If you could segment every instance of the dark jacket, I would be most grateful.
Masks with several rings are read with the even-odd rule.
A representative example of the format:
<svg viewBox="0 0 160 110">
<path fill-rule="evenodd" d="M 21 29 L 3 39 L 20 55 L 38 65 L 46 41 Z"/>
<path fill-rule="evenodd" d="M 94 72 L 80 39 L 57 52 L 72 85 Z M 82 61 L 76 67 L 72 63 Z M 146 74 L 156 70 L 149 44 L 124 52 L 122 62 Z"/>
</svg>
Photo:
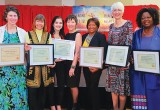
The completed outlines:
<svg viewBox="0 0 160 110">
<path fill-rule="evenodd" d="M 96 32 L 90 42 L 89 46 L 92 47 L 104 47 L 104 52 L 103 57 L 105 63 L 105 61 L 107 52 L 108 44 L 106 41 L 106 36 L 105 35 L 98 32 Z M 87 33 L 83 35 L 82 38 L 82 44 L 83 44 L 88 34 L 89 33 Z M 104 64 L 103 67 L 104 68 L 105 68 Z"/>
</svg>

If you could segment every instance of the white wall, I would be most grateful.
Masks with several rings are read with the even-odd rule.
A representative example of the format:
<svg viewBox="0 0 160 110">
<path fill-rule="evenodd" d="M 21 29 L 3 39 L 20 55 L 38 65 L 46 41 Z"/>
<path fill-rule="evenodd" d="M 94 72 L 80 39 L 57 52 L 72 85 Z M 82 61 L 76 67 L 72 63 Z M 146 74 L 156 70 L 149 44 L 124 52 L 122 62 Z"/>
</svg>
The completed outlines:
<svg viewBox="0 0 160 110">
<path fill-rule="evenodd" d="M 10 4 L 17 5 L 32 5 L 45 6 L 61 6 L 62 4 L 62 0 L 4 0 L 6 5 Z"/>
<path fill-rule="evenodd" d="M 160 9 L 160 0 L 133 0 L 133 5 L 147 5 L 151 4 L 159 6 Z"/>
<path fill-rule="evenodd" d="M 5 5 L 5 0 L 0 0 L 0 5 Z"/>
<path fill-rule="evenodd" d="M 62 0 L 62 6 L 75 6 L 75 1 L 77 0 Z"/>
</svg>

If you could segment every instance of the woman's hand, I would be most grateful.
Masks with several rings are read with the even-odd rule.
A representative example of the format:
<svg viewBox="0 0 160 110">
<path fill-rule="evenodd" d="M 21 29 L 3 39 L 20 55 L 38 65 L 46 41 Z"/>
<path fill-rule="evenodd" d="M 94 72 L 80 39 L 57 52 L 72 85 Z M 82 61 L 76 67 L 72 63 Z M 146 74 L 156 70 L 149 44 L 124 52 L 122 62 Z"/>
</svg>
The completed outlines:
<svg viewBox="0 0 160 110">
<path fill-rule="evenodd" d="M 74 70 L 76 69 L 70 68 L 69 73 L 70 78 L 71 77 L 74 76 Z"/>
<path fill-rule="evenodd" d="M 119 69 L 121 70 L 125 70 L 129 69 L 130 65 L 130 63 L 128 63 L 128 65 L 126 67 L 122 68 Z"/>
<path fill-rule="evenodd" d="M 55 61 L 55 62 L 59 62 L 64 61 L 60 58 L 56 58 Z"/>
<path fill-rule="evenodd" d="M 47 65 L 47 67 L 52 68 L 54 68 L 56 65 L 55 61 L 53 65 Z"/>
<path fill-rule="evenodd" d="M 98 69 L 98 68 L 93 67 L 89 67 L 89 70 L 93 73 L 99 70 Z"/>
<path fill-rule="evenodd" d="M 27 44 L 25 44 L 25 51 L 27 51 L 31 50 L 31 47 Z"/>
</svg>

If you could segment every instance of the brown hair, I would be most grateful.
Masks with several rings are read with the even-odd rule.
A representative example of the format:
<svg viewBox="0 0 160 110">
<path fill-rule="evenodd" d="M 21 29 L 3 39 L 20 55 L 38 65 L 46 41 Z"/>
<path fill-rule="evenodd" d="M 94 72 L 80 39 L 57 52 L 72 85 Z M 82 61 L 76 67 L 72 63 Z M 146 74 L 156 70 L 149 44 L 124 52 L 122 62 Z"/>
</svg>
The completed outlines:
<svg viewBox="0 0 160 110">
<path fill-rule="evenodd" d="M 7 6 L 4 12 L 3 19 L 6 23 L 8 21 L 6 19 L 9 12 L 12 11 L 16 13 L 18 17 L 18 20 L 20 18 L 20 14 L 17 8 L 13 6 Z"/>
<path fill-rule="evenodd" d="M 32 28 L 35 32 L 36 26 L 35 22 L 36 24 L 36 20 L 40 20 L 45 22 L 44 23 L 43 32 L 47 32 L 47 27 L 46 20 L 44 16 L 45 15 L 39 14 L 34 18 L 34 19 L 32 27 Z"/>
<path fill-rule="evenodd" d="M 100 24 L 99 20 L 96 18 L 92 18 L 88 19 L 86 27 L 87 27 L 88 30 L 88 26 L 90 22 L 94 22 L 96 25 L 98 29 L 100 25 Z"/>
<path fill-rule="evenodd" d="M 78 23 L 78 19 L 77 18 L 74 14 L 70 14 L 70 16 L 69 14 L 65 20 L 66 23 L 68 20 L 72 20 L 73 19 L 76 23 L 77 24 Z"/>
</svg>

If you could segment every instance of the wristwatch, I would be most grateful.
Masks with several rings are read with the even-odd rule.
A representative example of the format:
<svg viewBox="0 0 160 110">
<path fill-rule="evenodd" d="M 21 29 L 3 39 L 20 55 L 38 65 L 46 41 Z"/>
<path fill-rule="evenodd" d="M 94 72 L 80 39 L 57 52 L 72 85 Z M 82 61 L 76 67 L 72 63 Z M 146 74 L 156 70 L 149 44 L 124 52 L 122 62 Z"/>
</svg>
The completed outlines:
<svg viewBox="0 0 160 110">
<path fill-rule="evenodd" d="M 77 67 L 72 65 L 71 64 L 71 68 L 74 69 Z"/>
</svg>

